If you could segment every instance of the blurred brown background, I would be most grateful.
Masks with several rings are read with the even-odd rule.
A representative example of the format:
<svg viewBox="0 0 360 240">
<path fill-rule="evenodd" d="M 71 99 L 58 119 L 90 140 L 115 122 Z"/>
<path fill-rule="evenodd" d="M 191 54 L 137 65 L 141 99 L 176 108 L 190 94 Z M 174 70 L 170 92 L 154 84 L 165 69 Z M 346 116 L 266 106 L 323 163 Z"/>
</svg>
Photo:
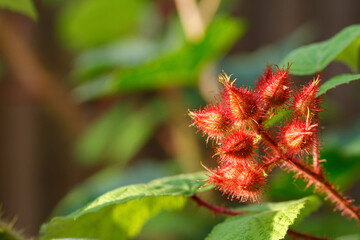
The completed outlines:
<svg viewBox="0 0 360 240">
<path fill-rule="evenodd" d="M 76 139 L 82 132 L 108 105 L 106 100 L 79 105 L 70 96 L 71 85 L 66 79 L 72 67 L 72 55 L 61 46 L 54 31 L 54 26 L 57 13 L 61 6 L 60 2 L 50 5 L 40 1 L 34 1 L 40 18 L 35 22 L 22 15 L 3 10 L 0 14 L 0 59 L 3 73 L 0 80 L 0 202 L 6 219 L 17 217 L 17 226 L 29 235 L 35 235 L 41 223 L 45 221 L 56 204 L 71 188 L 102 166 L 84 167 L 75 162 L 72 147 Z M 356 0 L 262 0 L 245 1 L 225 1 L 221 4 L 232 4 L 236 6 L 232 10 L 231 15 L 246 19 L 250 25 L 243 39 L 237 42 L 231 53 L 249 53 L 265 45 L 274 43 L 288 36 L 296 29 L 305 24 L 311 24 L 315 31 L 314 41 L 327 39 L 348 25 L 360 23 L 360 1 Z M 353 102 L 357 92 L 353 89 L 360 89 L 360 83 L 354 83 L 352 88 L 341 88 L 330 96 L 339 99 L 339 105 L 346 105 L 348 109 L 341 111 L 342 117 L 333 120 L 333 125 L 351 123 L 352 118 L 360 115 L 358 102 Z M 154 1 L 164 15 L 176 14 L 174 3 L 168 0 Z M 154 152 L 157 148 L 150 144 L 139 154 L 162 156 L 164 152 Z M 341 66 L 335 66 L 331 72 L 324 72 L 325 76 L 330 76 L 345 69 Z"/>
</svg>

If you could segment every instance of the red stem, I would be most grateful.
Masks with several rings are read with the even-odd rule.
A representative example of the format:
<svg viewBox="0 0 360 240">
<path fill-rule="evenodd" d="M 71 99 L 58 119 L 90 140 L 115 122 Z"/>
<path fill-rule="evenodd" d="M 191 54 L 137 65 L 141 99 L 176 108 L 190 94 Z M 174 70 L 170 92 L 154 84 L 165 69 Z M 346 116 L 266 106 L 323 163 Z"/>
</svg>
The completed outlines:
<svg viewBox="0 0 360 240">
<path fill-rule="evenodd" d="M 359 222 L 360 222 L 360 214 L 355 206 L 351 205 L 349 201 L 342 195 L 338 192 L 332 184 L 325 179 L 321 173 L 317 173 L 313 170 L 309 168 L 305 165 L 291 158 L 287 158 L 285 161 L 286 164 L 290 165 L 290 170 L 301 173 L 302 176 L 311 181 L 313 181 L 317 189 L 326 193 L 332 201 L 336 204 L 339 209 L 342 209 L 348 214 Z"/>
<path fill-rule="evenodd" d="M 213 205 L 204 201 L 197 196 L 198 195 L 193 195 L 191 198 L 195 201 L 196 201 L 198 205 L 202 206 L 214 212 L 215 213 L 219 213 L 233 216 L 240 215 L 244 215 L 248 213 L 244 212 L 237 212 L 230 209 L 224 208 L 219 206 Z"/>
<path fill-rule="evenodd" d="M 191 196 L 191 198 L 200 206 L 202 206 L 216 213 L 224 214 L 234 216 L 247 214 L 247 212 L 240 212 L 214 205 L 211 204 L 204 201 L 196 195 Z M 306 234 L 297 232 L 293 230 L 289 229 L 288 229 L 287 233 L 289 236 L 296 237 L 301 237 L 302 239 L 315 240 L 328 240 L 325 238 L 320 238 Z"/>
</svg>

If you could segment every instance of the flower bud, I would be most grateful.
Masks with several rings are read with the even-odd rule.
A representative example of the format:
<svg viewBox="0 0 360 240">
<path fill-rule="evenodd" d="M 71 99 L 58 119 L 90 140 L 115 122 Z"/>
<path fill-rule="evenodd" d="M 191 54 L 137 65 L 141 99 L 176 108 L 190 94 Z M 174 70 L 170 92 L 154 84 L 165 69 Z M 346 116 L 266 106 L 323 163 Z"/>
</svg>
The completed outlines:
<svg viewBox="0 0 360 240">
<path fill-rule="evenodd" d="M 216 151 L 220 156 L 221 160 L 230 161 L 236 163 L 242 163 L 245 159 L 249 158 L 254 154 L 255 144 L 255 139 L 254 135 L 248 133 L 242 130 L 237 130 L 228 136 L 222 141 L 222 145 L 220 145 Z"/>
<path fill-rule="evenodd" d="M 234 122 L 238 123 L 251 118 L 256 118 L 259 113 L 256 96 L 253 92 L 248 90 L 244 88 L 239 88 L 233 85 L 236 79 L 232 82 L 230 82 L 230 77 L 225 74 L 219 76 L 219 81 L 223 83 L 224 86 L 223 97 L 225 101 L 224 102 L 229 112 L 231 117 L 234 121 Z"/>
<path fill-rule="evenodd" d="M 228 118 L 226 114 L 224 114 L 223 109 L 217 105 L 211 105 L 206 106 L 203 110 L 193 111 L 194 112 L 189 111 L 188 115 L 189 115 L 194 123 L 190 126 L 194 126 L 203 131 L 203 133 L 208 135 L 208 138 L 218 140 L 225 136 L 227 130 L 231 124 L 231 122 Z"/>
<path fill-rule="evenodd" d="M 257 90 L 260 97 L 270 106 L 279 106 L 284 104 L 288 100 L 289 96 L 289 88 L 288 73 L 288 69 L 280 69 L 275 73 L 273 72 L 271 67 L 269 66 L 266 70 L 264 75 L 259 80 L 257 84 Z"/>
<path fill-rule="evenodd" d="M 310 125 L 308 119 L 305 123 L 301 120 L 297 119 L 292 122 L 286 126 L 285 127 L 282 132 L 282 139 L 284 143 L 288 148 L 290 152 L 297 153 L 304 152 L 308 152 L 312 145 L 316 136 L 315 132 L 317 124 Z"/>
<path fill-rule="evenodd" d="M 318 77 L 317 79 L 315 79 L 307 85 L 303 86 L 302 90 L 295 95 L 293 103 L 293 107 L 296 112 L 302 116 L 306 116 L 309 110 L 310 110 L 310 114 L 316 111 L 320 111 L 318 108 L 319 98 L 315 95 L 317 94 L 320 80 Z"/>
<path fill-rule="evenodd" d="M 216 185 L 216 189 L 218 189 L 224 193 L 224 194 L 228 194 L 231 199 L 236 198 L 243 202 L 250 200 L 252 202 L 259 202 L 262 194 L 266 179 L 262 171 L 254 165 L 253 167 L 249 167 L 245 168 L 242 165 L 227 164 L 219 166 L 216 170 L 210 171 L 212 174 L 208 177 L 208 182 Z"/>
</svg>

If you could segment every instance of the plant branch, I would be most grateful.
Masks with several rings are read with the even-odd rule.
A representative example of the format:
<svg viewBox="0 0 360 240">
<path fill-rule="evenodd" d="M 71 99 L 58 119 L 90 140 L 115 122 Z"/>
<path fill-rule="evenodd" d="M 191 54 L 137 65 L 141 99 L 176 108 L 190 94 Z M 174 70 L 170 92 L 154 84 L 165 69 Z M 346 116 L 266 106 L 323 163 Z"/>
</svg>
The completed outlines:
<svg viewBox="0 0 360 240">
<path fill-rule="evenodd" d="M 280 161 L 284 161 L 287 167 L 292 171 L 296 173 L 303 178 L 309 180 L 309 185 L 313 184 L 319 192 L 324 192 L 329 198 L 335 204 L 338 209 L 343 210 L 343 213 L 347 214 L 354 218 L 360 223 L 360 214 L 358 211 L 358 207 L 351 205 L 351 201 L 347 200 L 343 195 L 339 193 L 331 183 L 325 179 L 321 172 L 317 172 L 284 153 L 279 147 L 275 140 L 273 140 L 269 133 L 260 125 L 254 123 L 256 130 L 262 137 L 262 138 L 269 146 L 278 156 L 275 156 L 271 166 L 273 166 Z M 272 169 L 267 167 L 270 171 Z"/>
<path fill-rule="evenodd" d="M 246 212 L 240 212 L 234 211 L 230 209 L 224 208 L 219 206 L 213 205 L 204 201 L 196 195 L 194 195 L 190 198 L 192 199 L 200 206 L 202 206 L 214 212 L 214 213 L 218 213 L 223 214 L 234 216 L 239 215 L 244 215 L 248 213 Z"/>
<path fill-rule="evenodd" d="M 247 212 L 242 212 L 236 211 L 211 204 L 206 202 L 200 198 L 196 195 L 191 196 L 191 198 L 200 206 L 202 206 L 210 210 L 215 213 L 217 213 L 234 216 L 241 215 L 245 215 L 249 213 Z M 290 236 L 296 237 L 300 237 L 304 239 L 313 240 L 328 240 L 325 238 L 320 238 L 306 234 L 300 233 L 290 229 L 288 229 L 287 234 Z"/>
<path fill-rule="evenodd" d="M 358 211 L 358 207 L 353 206 L 350 201 L 336 190 L 334 186 L 323 177 L 322 174 L 317 173 L 313 170 L 309 168 L 305 165 L 295 160 L 296 159 L 286 158 L 285 163 L 289 168 L 289 170 L 299 174 L 303 178 L 307 179 L 309 182 L 309 184 L 314 184 L 316 188 L 319 192 L 325 192 L 331 201 L 336 204 L 337 208 L 344 211 L 343 213 L 347 214 L 354 218 L 360 223 L 360 214 Z"/>
</svg>

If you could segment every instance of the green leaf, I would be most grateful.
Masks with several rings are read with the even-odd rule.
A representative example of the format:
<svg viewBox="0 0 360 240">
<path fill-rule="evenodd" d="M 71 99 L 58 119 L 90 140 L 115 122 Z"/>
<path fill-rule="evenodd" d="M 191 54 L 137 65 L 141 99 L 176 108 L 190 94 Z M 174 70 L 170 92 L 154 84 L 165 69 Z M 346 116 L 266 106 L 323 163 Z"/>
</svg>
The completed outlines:
<svg viewBox="0 0 360 240">
<path fill-rule="evenodd" d="M 282 61 L 281 65 L 285 65 L 288 63 L 292 63 L 291 69 L 291 73 L 295 75 L 309 75 L 323 70 L 331 61 L 338 60 L 349 64 L 353 68 L 358 65 L 358 57 L 355 57 L 354 54 L 359 54 L 358 50 L 350 54 L 350 50 L 358 49 L 359 45 L 360 29 L 360 25 L 353 25 L 346 28 L 331 38 L 325 41 L 301 47 L 293 51 Z"/>
<path fill-rule="evenodd" d="M 0 8 L 3 8 L 7 9 L 24 14 L 35 20 L 37 19 L 37 14 L 34 6 L 31 0 L 0 0 Z"/>
<path fill-rule="evenodd" d="M 59 27 L 60 33 L 66 45 L 73 49 L 82 49 L 99 45 L 110 42 L 127 34 L 134 32 L 138 25 L 146 6 L 145 1 L 141 0 L 134 0 L 130 1 L 124 0 L 87 0 L 85 1 L 79 0 L 69 1 L 68 4 L 60 16 Z"/>
<path fill-rule="evenodd" d="M 135 109 L 135 105 L 126 101 L 111 109 L 92 126 L 88 130 L 79 141 L 76 147 L 76 154 L 81 162 L 88 164 L 93 164 L 104 158 L 124 164 L 133 157 L 152 135 L 161 122 L 166 118 L 166 110 L 162 101 L 158 99 L 154 99 L 147 102 L 147 105 L 139 109 Z"/>
<path fill-rule="evenodd" d="M 246 25 L 241 21 L 228 18 L 219 18 L 210 25 L 203 40 L 199 44 L 187 43 L 181 48 L 173 52 L 165 54 L 150 62 L 143 65 L 131 68 L 122 69 L 118 69 L 108 74 L 97 78 L 88 83 L 79 86 L 75 91 L 79 98 L 85 100 L 99 97 L 105 95 L 113 94 L 121 92 L 129 92 L 149 90 L 160 89 L 168 87 L 189 86 L 193 86 L 197 81 L 197 77 L 204 64 L 223 55 L 235 42 L 243 33 Z"/>
<path fill-rule="evenodd" d="M 318 95 L 321 95 L 327 92 L 327 91 L 340 85 L 348 83 L 352 81 L 359 80 L 360 78 L 360 74 L 343 74 L 334 77 L 322 84 L 319 89 Z"/>
<path fill-rule="evenodd" d="M 357 74 L 360 70 L 359 68 L 360 66 L 359 62 L 360 48 L 360 37 L 359 37 L 354 41 L 345 49 L 337 56 L 335 60 L 347 64 L 353 72 L 357 72 Z"/>
<path fill-rule="evenodd" d="M 294 224 L 296 219 L 305 217 L 311 212 L 317 209 L 320 205 L 320 200 L 315 196 L 311 196 L 297 200 L 279 203 L 271 203 L 251 206 L 239 209 L 237 210 L 249 212 L 245 215 L 240 215 L 229 218 L 215 227 L 206 239 L 209 240 L 216 240 L 220 239 L 225 240 L 234 240 L 251 239 L 256 240 L 269 239 L 280 239 L 284 238 L 289 227 L 289 226 Z"/>
<path fill-rule="evenodd" d="M 177 167 L 178 162 L 170 161 L 166 164 L 146 159 L 146 161 L 142 161 L 125 169 L 121 166 L 119 167 L 111 166 L 96 173 L 78 186 L 72 189 L 57 205 L 52 215 L 54 216 L 59 215 L 67 215 L 94 200 L 99 196 L 113 189 L 132 184 L 145 183 L 157 178 L 179 173 L 180 172 L 173 169 Z"/>
<path fill-rule="evenodd" d="M 205 175 L 202 173 L 192 173 L 158 179 L 145 184 L 132 185 L 116 189 L 101 196 L 88 205 L 65 217 L 55 217 L 48 223 L 42 226 L 41 231 L 41 239 L 62 238 L 67 237 L 90 238 L 98 238 L 103 240 L 120 239 L 126 239 L 137 235 L 140 231 L 144 223 L 150 218 L 162 210 L 176 210 L 180 209 L 185 205 L 186 197 L 192 196 L 194 193 L 209 190 L 212 186 L 200 188 L 204 183 Z"/>
<path fill-rule="evenodd" d="M 360 235 L 358 234 L 354 234 L 352 235 L 342 236 L 335 239 L 338 240 L 360 240 Z"/>
</svg>

